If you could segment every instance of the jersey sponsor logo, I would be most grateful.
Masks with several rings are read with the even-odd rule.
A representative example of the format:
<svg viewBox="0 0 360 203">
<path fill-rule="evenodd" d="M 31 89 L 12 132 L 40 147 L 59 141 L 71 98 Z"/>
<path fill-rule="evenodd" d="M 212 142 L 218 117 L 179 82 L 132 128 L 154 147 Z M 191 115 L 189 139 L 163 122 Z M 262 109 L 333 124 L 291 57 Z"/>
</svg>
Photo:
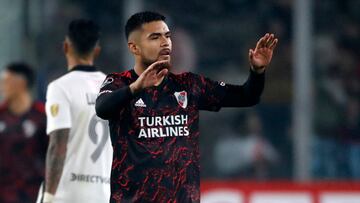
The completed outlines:
<svg viewBox="0 0 360 203">
<path fill-rule="evenodd" d="M 70 181 L 73 182 L 83 182 L 99 184 L 110 184 L 110 178 L 108 177 L 103 177 L 98 175 L 80 174 L 71 173 L 71 177 Z"/>
<path fill-rule="evenodd" d="M 100 88 L 102 88 L 107 85 L 113 82 L 115 80 L 111 77 L 110 77 L 106 78 L 106 79 L 103 83 Z"/>
<path fill-rule="evenodd" d="M 146 105 L 142 99 L 140 97 L 140 99 L 136 101 L 134 105 L 137 107 L 146 107 Z"/>
<path fill-rule="evenodd" d="M 187 93 L 186 91 L 183 91 L 179 92 L 175 92 L 174 94 L 176 99 L 178 103 L 182 108 L 186 108 L 187 106 L 188 101 L 187 98 Z"/>
<path fill-rule="evenodd" d="M 188 116 L 186 115 L 171 115 L 169 116 L 165 116 L 143 117 L 138 117 L 139 122 L 141 128 L 139 133 L 138 138 L 151 138 L 172 137 L 185 136 L 189 136 L 189 130 L 187 125 L 188 121 Z"/>
<path fill-rule="evenodd" d="M 52 104 L 50 107 L 50 111 L 52 116 L 55 117 L 58 115 L 59 107 L 59 105 L 57 104 Z"/>
</svg>

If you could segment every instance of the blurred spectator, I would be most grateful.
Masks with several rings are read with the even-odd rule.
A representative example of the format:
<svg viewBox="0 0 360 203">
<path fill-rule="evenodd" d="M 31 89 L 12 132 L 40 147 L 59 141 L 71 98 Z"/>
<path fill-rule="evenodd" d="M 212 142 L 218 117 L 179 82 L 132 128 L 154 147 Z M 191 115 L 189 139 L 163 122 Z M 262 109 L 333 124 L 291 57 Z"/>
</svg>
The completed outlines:
<svg viewBox="0 0 360 203">
<path fill-rule="evenodd" d="M 345 117 L 342 123 L 341 128 L 341 134 L 344 141 L 345 147 L 348 151 L 347 158 L 347 164 L 349 171 L 350 178 L 360 180 L 360 97 L 360 88 L 359 75 L 357 75 L 355 71 L 347 77 L 347 82 L 346 87 L 348 98 L 347 102 L 344 106 Z"/>
<path fill-rule="evenodd" d="M 315 55 L 315 76 L 316 94 L 315 99 L 316 103 L 314 124 L 315 129 L 313 159 L 312 166 L 314 178 L 319 178 L 336 179 L 341 178 L 360 179 L 360 162 L 359 109 L 359 63 L 359 40 L 358 36 L 360 32 L 358 14 L 354 12 L 354 8 L 358 5 L 358 1 L 346 0 L 326 0 L 324 1 L 316 1 L 315 5 L 314 16 L 316 40 Z"/>
<path fill-rule="evenodd" d="M 342 129 L 342 133 L 343 135 L 346 139 L 347 140 L 346 144 L 348 151 L 349 149 L 348 160 L 348 165 L 351 179 L 352 178 L 354 178 L 358 180 L 360 179 L 360 107 L 359 100 L 354 98 L 352 98 L 348 103 L 346 111 L 346 115 L 345 122 Z"/>
<path fill-rule="evenodd" d="M 341 171 L 339 170 L 341 155 L 345 153 L 339 153 L 341 149 L 339 142 L 340 133 L 339 132 L 340 124 L 343 119 L 342 108 L 346 101 L 346 92 L 343 83 L 343 79 L 340 73 L 340 70 L 338 66 L 330 66 L 316 81 L 317 86 L 316 91 L 316 105 L 314 115 L 315 136 L 313 140 L 312 172 L 315 177 L 322 178 L 332 178 L 339 177 Z"/>
<path fill-rule="evenodd" d="M 44 178 L 44 162 L 47 143 L 47 137 L 45 133 L 46 121 L 44 106 L 42 103 L 34 101 L 31 95 L 31 87 L 33 86 L 35 73 L 27 64 L 21 63 L 12 63 L 7 66 L 2 73 L 1 78 L 1 93 L 4 100 L 0 107 L 0 152 L 1 156 L 0 161 L 0 202 L 3 203 L 35 202 L 36 195 L 41 182 Z"/>
<path fill-rule="evenodd" d="M 271 165 L 277 162 L 279 158 L 277 152 L 271 144 L 267 141 L 263 135 L 263 130 L 261 121 L 259 117 L 256 113 L 252 112 L 246 115 L 245 128 L 245 132 L 233 132 L 221 137 L 220 141 L 215 145 L 215 157 L 216 165 L 220 173 L 228 177 L 235 177 L 239 176 L 249 178 L 255 178 L 259 180 L 270 178 L 270 173 Z"/>
</svg>

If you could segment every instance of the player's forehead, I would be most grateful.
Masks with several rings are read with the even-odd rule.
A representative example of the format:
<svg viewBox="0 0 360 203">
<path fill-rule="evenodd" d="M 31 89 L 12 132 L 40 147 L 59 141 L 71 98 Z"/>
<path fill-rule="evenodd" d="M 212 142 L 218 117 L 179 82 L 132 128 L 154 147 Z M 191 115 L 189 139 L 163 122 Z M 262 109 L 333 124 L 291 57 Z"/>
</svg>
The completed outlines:
<svg viewBox="0 0 360 203">
<path fill-rule="evenodd" d="M 146 36 L 147 36 L 153 33 L 159 33 L 164 34 L 170 31 L 167 25 L 164 21 L 151 21 L 153 22 L 146 23 L 141 26 L 141 32 Z"/>
<path fill-rule="evenodd" d="M 11 72 L 7 70 L 2 70 L 4 71 L 1 71 L 0 75 L 0 79 L 5 80 L 3 79 L 8 79 L 15 76 L 14 73 Z"/>
<path fill-rule="evenodd" d="M 4 71 L 1 71 L 0 75 L 0 79 L 3 80 L 17 80 L 22 79 L 24 78 L 20 75 L 11 71 L 7 70 L 2 70 Z"/>
</svg>

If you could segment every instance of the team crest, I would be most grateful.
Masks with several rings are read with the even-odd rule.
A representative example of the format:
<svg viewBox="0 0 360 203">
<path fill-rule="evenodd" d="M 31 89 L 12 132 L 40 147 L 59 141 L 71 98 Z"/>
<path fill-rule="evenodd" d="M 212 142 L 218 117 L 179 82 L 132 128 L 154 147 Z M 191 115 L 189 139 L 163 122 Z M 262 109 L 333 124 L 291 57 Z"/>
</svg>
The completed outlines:
<svg viewBox="0 0 360 203">
<path fill-rule="evenodd" d="M 186 108 L 187 106 L 188 101 L 187 98 L 187 93 L 186 91 L 183 91 L 179 92 L 175 92 L 174 94 L 176 99 L 178 103 L 182 108 Z"/>
<path fill-rule="evenodd" d="M 0 133 L 4 132 L 6 128 L 6 126 L 5 122 L 1 122 L 0 120 Z"/>
<path fill-rule="evenodd" d="M 50 111 L 52 116 L 55 117 L 58 115 L 59 107 L 59 105 L 58 104 L 54 104 L 50 106 Z"/>
<path fill-rule="evenodd" d="M 33 136 L 36 130 L 36 127 L 34 123 L 30 120 L 25 120 L 22 124 L 24 135 L 25 133 L 25 137 L 29 138 Z"/>
</svg>

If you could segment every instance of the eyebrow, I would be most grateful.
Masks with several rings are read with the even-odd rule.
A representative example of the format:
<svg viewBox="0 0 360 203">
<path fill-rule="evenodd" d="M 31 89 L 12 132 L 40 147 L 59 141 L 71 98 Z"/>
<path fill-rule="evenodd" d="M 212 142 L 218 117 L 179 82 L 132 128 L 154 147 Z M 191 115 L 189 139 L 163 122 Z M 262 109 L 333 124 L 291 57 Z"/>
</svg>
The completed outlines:
<svg viewBox="0 0 360 203">
<path fill-rule="evenodd" d="M 160 36 L 163 34 L 166 35 L 170 35 L 171 33 L 172 32 L 168 31 L 165 33 L 160 33 L 158 32 L 152 33 L 147 37 Z"/>
</svg>

